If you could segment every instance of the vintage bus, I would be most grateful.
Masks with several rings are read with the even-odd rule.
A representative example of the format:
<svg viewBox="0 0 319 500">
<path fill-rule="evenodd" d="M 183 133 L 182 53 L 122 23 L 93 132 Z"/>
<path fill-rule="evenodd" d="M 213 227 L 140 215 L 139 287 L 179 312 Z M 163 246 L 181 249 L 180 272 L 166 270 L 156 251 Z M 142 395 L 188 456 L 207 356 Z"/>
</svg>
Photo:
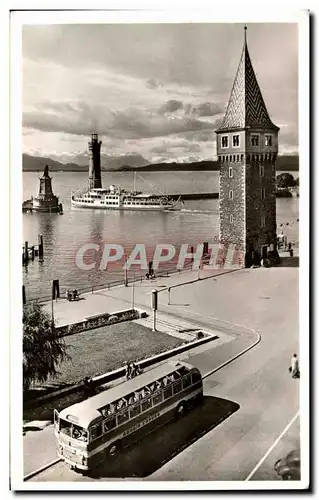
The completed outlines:
<svg viewBox="0 0 319 500">
<path fill-rule="evenodd" d="M 54 410 L 55 432 L 58 449 L 58 456 L 74 469 L 84 472 L 93 469 L 108 456 L 113 456 L 122 448 L 141 438 L 173 417 L 178 417 L 202 399 L 203 393 L 203 387 L 201 373 L 197 368 L 185 362 L 178 361 L 164 363 L 137 376 L 116 385 L 79 403 L 66 408 L 59 413 Z"/>
</svg>

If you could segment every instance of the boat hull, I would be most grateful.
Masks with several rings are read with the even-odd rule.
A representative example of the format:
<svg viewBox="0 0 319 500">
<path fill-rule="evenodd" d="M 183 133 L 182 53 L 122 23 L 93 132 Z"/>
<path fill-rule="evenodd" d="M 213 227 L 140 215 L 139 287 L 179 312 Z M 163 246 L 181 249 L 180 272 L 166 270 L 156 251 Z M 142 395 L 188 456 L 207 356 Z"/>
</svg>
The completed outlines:
<svg viewBox="0 0 319 500">
<path fill-rule="evenodd" d="M 71 201 L 72 207 L 98 210 L 121 211 L 166 211 L 174 209 L 174 206 L 167 205 L 159 206 L 150 206 L 146 207 L 140 206 L 129 206 L 131 207 L 123 206 L 118 206 L 118 207 L 95 204 L 89 204 L 78 202 Z"/>
</svg>

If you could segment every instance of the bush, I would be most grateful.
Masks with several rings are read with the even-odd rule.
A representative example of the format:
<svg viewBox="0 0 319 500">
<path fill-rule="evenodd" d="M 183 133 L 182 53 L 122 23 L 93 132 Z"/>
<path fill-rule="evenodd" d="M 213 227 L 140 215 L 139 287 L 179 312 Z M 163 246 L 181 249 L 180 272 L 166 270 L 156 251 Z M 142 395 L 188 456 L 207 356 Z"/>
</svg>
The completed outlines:
<svg viewBox="0 0 319 500">
<path fill-rule="evenodd" d="M 53 320 L 47 312 L 37 302 L 33 302 L 23 307 L 23 385 L 25 390 L 29 389 L 32 382 L 38 381 L 43 383 L 50 377 L 56 377 L 57 373 L 57 367 L 64 359 L 70 359 L 70 356 L 66 353 L 67 347 L 55 328 Z"/>
<path fill-rule="evenodd" d="M 291 173 L 282 173 L 278 175 L 276 180 L 278 189 L 279 188 L 286 188 L 293 187 L 296 185 L 296 181 Z"/>
</svg>

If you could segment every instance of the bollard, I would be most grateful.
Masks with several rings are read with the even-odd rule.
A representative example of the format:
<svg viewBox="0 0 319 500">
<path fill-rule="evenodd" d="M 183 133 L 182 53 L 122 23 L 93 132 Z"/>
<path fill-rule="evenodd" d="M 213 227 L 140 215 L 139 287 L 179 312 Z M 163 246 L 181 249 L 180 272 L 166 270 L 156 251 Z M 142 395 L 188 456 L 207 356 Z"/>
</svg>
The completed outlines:
<svg viewBox="0 0 319 500">
<path fill-rule="evenodd" d="M 27 304 L 26 303 L 26 298 L 25 285 L 22 285 L 22 297 L 23 305 Z"/>
<path fill-rule="evenodd" d="M 192 255 L 191 258 L 191 262 L 193 262 L 194 258 L 194 248 L 192 245 L 190 251 Z"/>
<path fill-rule="evenodd" d="M 25 241 L 24 250 L 24 262 L 27 263 L 29 259 L 28 246 L 28 241 Z"/>
<path fill-rule="evenodd" d="M 58 279 L 54 280 L 53 279 L 52 286 L 52 300 L 60 298 L 59 281 Z"/>
<path fill-rule="evenodd" d="M 43 258 L 43 237 L 42 235 L 38 235 L 38 239 L 39 251 L 39 257 L 40 259 Z"/>
</svg>

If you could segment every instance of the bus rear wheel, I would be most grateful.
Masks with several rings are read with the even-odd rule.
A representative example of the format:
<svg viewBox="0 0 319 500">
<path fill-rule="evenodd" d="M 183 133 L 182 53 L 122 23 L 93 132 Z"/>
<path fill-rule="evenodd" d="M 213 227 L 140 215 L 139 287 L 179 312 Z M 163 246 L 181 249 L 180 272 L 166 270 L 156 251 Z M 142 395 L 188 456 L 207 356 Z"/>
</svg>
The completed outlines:
<svg viewBox="0 0 319 500">
<path fill-rule="evenodd" d="M 180 418 L 186 413 L 187 407 L 185 402 L 180 402 L 182 403 L 179 403 L 176 409 L 176 418 Z"/>
<path fill-rule="evenodd" d="M 120 444 L 119 442 L 115 442 L 110 445 L 107 451 L 109 456 L 114 456 L 118 453 L 120 448 Z"/>
</svg>

